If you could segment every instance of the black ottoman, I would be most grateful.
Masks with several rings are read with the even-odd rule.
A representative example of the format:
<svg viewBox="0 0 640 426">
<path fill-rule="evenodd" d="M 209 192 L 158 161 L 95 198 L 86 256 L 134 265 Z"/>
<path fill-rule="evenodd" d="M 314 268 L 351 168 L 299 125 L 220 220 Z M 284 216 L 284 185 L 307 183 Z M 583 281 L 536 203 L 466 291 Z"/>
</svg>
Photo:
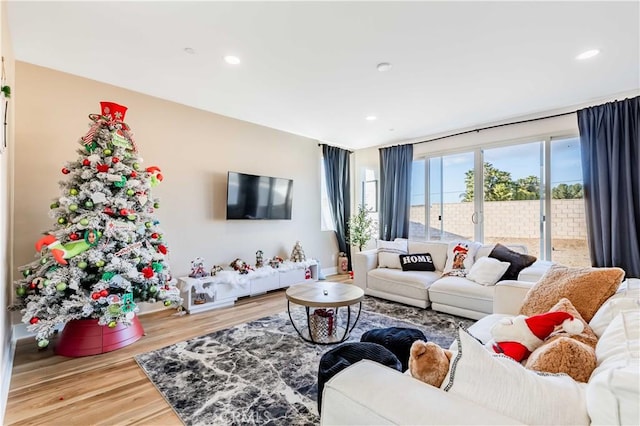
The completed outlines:
<svg viewBox="0 0 640 426">
<path fill-rule="evenodd" d="M 361 338 L 361 342 L 370 342 L 380 344 L 395 354 L 401 363 L 403 372 L 407 370 L 410 354 L 411 347 L 414 341 L 419 340 L 427 341 L 426 337 L 422 331 L 410 328 L 391 327 L 382 329 L 375 329 L 365 332 Z"/>
<path fill-rule="evenodd" d="M 397 357 L 390 351 L 381 345 L 375 343 L 365 342 L 348 342 L 328 351 L 320 359 L 318 371 L 318 391 L 317 395 L 318 413 L 321 411 L 322 394 L 325 383 L 337 373 L 351 365 L 361 360 L 366 359 L 374 361 L 402 372 L 401 364 Z"/>
</svg>

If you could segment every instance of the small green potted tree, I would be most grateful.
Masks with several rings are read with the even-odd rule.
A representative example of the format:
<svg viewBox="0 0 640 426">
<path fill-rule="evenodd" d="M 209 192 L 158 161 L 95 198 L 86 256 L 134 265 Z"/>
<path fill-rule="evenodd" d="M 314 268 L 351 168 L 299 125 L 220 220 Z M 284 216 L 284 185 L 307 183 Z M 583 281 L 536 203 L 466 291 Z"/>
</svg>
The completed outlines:
<svg viewBox="0 0 640 426">
<path fill-rule="evenodd" d="M 363 247 L 372 239 L 374 232 L 373 220 L 370 215 L 371 210 L 361 204 L 358 208 L 356 215 L 350 217 L 348 225 L 348 241 L 350 245 L 358 247 L 359 251 L 362 251 Z"/>
</svg>

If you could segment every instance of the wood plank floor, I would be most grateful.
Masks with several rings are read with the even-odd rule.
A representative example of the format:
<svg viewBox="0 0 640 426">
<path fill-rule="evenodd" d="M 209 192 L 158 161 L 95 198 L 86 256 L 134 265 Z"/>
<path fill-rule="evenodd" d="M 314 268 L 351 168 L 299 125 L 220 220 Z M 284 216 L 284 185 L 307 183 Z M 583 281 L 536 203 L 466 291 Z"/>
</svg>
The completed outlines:
<svg viewBox="0 0 640 426">
<path fill-rule="evenodd" d="M 141 315 L 140 319 L 145 331 L 145 336 L 130 346 L 101 355 L 77 358 L 70 358 L 54 355 L 52 348 L 40 352 L 31 338 L 18 341 L 16 350 L 4 425 L 181 425 L 180 420 L 134 360 L 133 356 L 182 341 L 286 310 L 286 300 L 283 289 L 259 296 L 242 298 L 234 306 L 191 315 L 176 316 L 173 309 Z M 326 278 L 331 281 L 346 281 L 349 275 L 335 275 Z"/>
</svg>

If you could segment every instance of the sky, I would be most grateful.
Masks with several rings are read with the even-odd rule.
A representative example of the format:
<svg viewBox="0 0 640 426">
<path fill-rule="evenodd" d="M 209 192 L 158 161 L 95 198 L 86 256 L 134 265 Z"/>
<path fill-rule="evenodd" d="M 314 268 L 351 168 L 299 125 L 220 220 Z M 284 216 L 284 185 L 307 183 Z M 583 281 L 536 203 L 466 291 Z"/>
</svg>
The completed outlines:
<svg viewBox="0 0 640 426">
<path fill-rule="evenodd" d="M 484 161 L 490 163 L 497 169 L 511 173 L 511 178 L 515 180 L 532 175 L 541 177 L 540 156 L 540 142 L 530 143 L 484 150 Z M 551 186 L 554 187 L 561 183 L 573 184 L 582 182 L 582 173 L 580 153 L 579 138 L 572 138 L 553 141 L 551 147 Z M 473 152 L 444 156 L 442 162 L 444 170 L 442 177 L 444 182 L 443 189 L 443 201 L 447 203 L 460 202 L 460 194 L 464 193 L 466 188 L 464 182 L 465 172 L 473 168 Z M 424 204 L 425 170 L 424 161 L 414 161 L 412 173 L 412 205 Z M 438 160 L 431 160 L 432 168 L 431 174 L 432 178 L 431 186 L 432 190 L 431 202 L 440 202 L 440 173 Z"/>
</svg>

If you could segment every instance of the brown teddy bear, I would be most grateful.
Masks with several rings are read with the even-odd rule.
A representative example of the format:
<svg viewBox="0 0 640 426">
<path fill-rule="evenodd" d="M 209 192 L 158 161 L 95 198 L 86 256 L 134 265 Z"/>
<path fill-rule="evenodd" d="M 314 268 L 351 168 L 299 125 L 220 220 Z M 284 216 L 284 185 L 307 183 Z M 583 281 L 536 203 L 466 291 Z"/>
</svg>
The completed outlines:
<svg viewBox="0 0 640 426">
<path fill-rule="evenodd" d="M 451 351 L 444 349 L 432 342 L 425 342 L 421 340 L 413 341 L 410 352 L 409 365 L 409 369 L 411 376 L 426 383 L 439 388 L 447 374 L 453 353 Z"/>
</svg>

